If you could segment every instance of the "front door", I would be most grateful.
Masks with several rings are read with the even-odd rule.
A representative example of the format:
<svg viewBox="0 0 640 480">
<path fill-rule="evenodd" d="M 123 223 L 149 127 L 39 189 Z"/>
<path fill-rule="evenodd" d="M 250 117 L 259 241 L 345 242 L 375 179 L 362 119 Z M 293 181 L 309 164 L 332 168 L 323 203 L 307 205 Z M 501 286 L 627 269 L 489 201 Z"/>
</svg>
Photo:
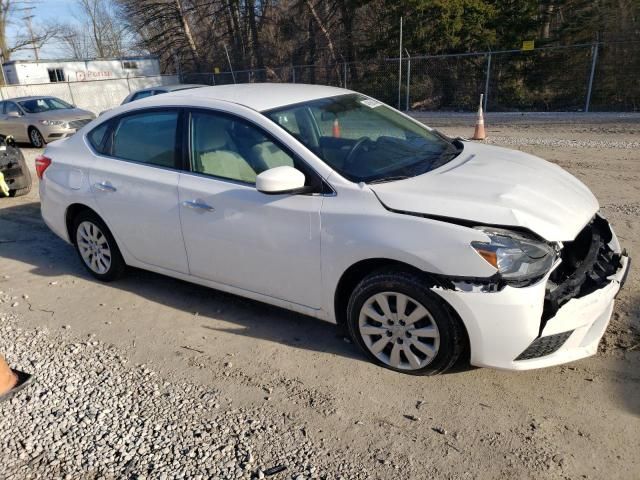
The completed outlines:
<svg viewBox="0 0 640 480">
<path fill-rule="evenodd" d="M 187 260 L 180 227 L 178 200 L 178 188 L 180 160 L 177 145 L 179 119 L 182 115 L 178 109 L 151 110 L 126 114 L 113 121 L 105 139 L 98 139 L 93 147 L 101 151 L 94 160 L 90 174 L 90 184 L 101 215 L 120 244 L 136 259 L 142 263 L 188 274 Z"/>
<path fill-rule="evenodd" d="M 313 308 L 320 307 L 320 211 L 323 197 L 319 195 L 265 195 L 255 190 L 255 177 L 261 171 L 281 165 L 299 166 L 299 161 L 258 128 L 236 117 L 224 114 L 195 110 L 190 116 L 189 125 L 191 172 L 181 174 L 179 189 L 182 229 L 188 256 L 190 273 L 195 276 Z"/>
</svg>

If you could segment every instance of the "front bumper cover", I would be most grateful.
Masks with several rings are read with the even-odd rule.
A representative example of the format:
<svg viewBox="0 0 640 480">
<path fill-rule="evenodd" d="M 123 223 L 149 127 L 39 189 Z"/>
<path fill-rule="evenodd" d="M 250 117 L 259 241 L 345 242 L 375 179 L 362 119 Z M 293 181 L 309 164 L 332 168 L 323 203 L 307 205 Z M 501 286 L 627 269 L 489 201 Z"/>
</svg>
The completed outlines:
<svg viewBox="0 0 640 480">
<path fill-rule="evenodd" d="M 597 216 L 590 225 L 601 236 L 599 241 L 589 242 L 588 252 L 597 247 L 597 255 L 592 255 L 583 262 L 573 260 L 575 265 L 567 267 L 568 257 L 543 279 L 535 284 L 519 288 L 507 286 L 497 292 L 435 288 L 435 292 L 448 302 L 458 313 L 468 332 L 471 349 L 471 361 L 473 365 L 512 370 L 523 370 L 551 366 L 587 357 L 596 353 L 598 344 L 606 329 L 613 310 L 614 300 L 629 270 L 629 257 L 622 250 L 614 233 L 605 220 Z"/>
</svg>

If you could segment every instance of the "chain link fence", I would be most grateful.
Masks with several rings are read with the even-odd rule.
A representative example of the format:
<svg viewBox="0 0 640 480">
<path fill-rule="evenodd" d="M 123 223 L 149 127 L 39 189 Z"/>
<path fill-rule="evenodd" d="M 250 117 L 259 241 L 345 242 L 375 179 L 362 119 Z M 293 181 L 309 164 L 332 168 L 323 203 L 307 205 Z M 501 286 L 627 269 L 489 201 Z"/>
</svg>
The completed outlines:
<svg viewBox="0 0 640 480">
<path fill-rule="evenodd" d="M 404 110 L 447 111 L 472 111 L 477 109 L 480 94 L 484 93 L 485 109 L 493 111 L 640 111 L 640 44 L 626 43 L 598 43 L 567 46 L 542 47 L 528 51 L 515 50 L 444 55 L 409 56 L 381 61 L 342 63 L 331 65 L 304 65 L 215 73 L 194 73 L 181 75 L 182 82 L 215 85 L 261 82 L 285 82 L 333 85 L 359 91 Z"/>
<path fill-rule="evenodd" d="M 66 82 L 31 85 L 9 85 L 0 87 L 1 100 L 23 96 L 42 95 L 55 96 L 88 110 L 98 113 L 120 104 L 130 92 L 146 87 L 179 83 L 214 85 L 265 82 L 285 82 L 330 85 L 359 91 L 403 110 L 426 111 L 473 111 L 477 109 L 480 93 L 484 93 L 485 110 L 498 112 L 525 111 L 640 111 L 640 43 L 622 43 L 599 43 L 557 47 L 543 47 L 528 51 L 515 50 L 444 55 L 411 56 L 407 53 L 402 59 L 394 58 L 381 61 L 343 63 L 324 65 L 292 65 L 270 68 L 209 73 L 187 73 L 147 77 L 136 77 L 79 82 Z"/>
<path fill-rule="evenodd" d="M 0 87 L 0 99 L 5 100 L 18 97 L 29 96 L 53 96 L 64 100 L 79 107 L 93 112 L 97 114 L 119 105 L 130 92 L 143 88 L 159 85 L 167 85 L 179 83 L 179 77 L 175 75 L 135 77 L 77 82 L 59 82 L 38 84 L 8 85 Z"/>
</svg>

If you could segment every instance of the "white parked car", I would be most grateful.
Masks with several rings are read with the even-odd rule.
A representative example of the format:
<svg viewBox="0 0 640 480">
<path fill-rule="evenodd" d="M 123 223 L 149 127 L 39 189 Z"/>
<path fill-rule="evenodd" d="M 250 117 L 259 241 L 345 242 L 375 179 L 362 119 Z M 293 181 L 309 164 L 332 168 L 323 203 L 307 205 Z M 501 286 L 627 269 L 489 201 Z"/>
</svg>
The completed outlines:
<svg viewBox="0 0 640 480">
<path fill-rule="evenodd" d="M 615 300 L 630 263 L 589 189 L 560 167 L 524 153 L 448 137 L 375 100 L 350 90 L 311 85 L 253 84 L 200 88 L 148 98 L 116 108 L 82 129 L 76 136 L 50 144 L 37 162 L 43 218 L 52 230 L 75 247 L 88 271 L 100 280 L 115 280 L 130 265 L 269 303 L 345 326 L 366 355 L 378 365 L 407 373 L 433 374 L 445 371 L 467 350 L 473 365 L 515 370 L 545 367 L 593 355 L 609 321 Z"/>
</svg>

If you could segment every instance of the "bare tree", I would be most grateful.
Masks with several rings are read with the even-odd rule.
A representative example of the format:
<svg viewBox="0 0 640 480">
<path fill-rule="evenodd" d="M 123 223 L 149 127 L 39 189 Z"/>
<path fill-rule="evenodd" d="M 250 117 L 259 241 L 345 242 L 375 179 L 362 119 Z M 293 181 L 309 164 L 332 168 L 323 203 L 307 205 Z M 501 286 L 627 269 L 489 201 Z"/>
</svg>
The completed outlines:
<svg viewBox="0 0 640 480">
<path fill-rule="evenodd" d="M 56 36 L 58 32 L 58 27 L 52 24 L 46 25 L 28 25 L 28 32 L 20 35 L 10 44 L 7 38 L 7 29 L 10 23 L 16 20 L 16 16 L 22 12 L 29 9 L 33 4 L 27 0 L 0 0 L 0 51 L 3 61 L 8 61 L 15 52 L 31 48 L 36 52 L 47 42 Z"/>
<path fill-rule="evenodd" d="M 91 40 L 79 26 L 69 24 L 60 26 L 58 35 L 61 45 L 66 57 L 80 60 L 90 58 L 94 53 Z"/>
<path fill-rule="evenodd" d="M 71 46 L 76 49 L 80 48 L 80 53 L 86 53 L 82 51 L 86 42 L 91 45 L 91 55 L 99 58 L 118 57 L 125 54 L 126 47 L 125 43 L 126 33 L 126 29 L 118 20 L 111 3 L 107 0 L 76 0 L 76 3 L 82 16 L 80 28 L 86 32 L 86 39 L 79 39 L 80 32 L 77 26 L 75 30 L 76 35 L 75 39 L 69 38 L 66 43 L 71 42 Z"/>
</svg>

